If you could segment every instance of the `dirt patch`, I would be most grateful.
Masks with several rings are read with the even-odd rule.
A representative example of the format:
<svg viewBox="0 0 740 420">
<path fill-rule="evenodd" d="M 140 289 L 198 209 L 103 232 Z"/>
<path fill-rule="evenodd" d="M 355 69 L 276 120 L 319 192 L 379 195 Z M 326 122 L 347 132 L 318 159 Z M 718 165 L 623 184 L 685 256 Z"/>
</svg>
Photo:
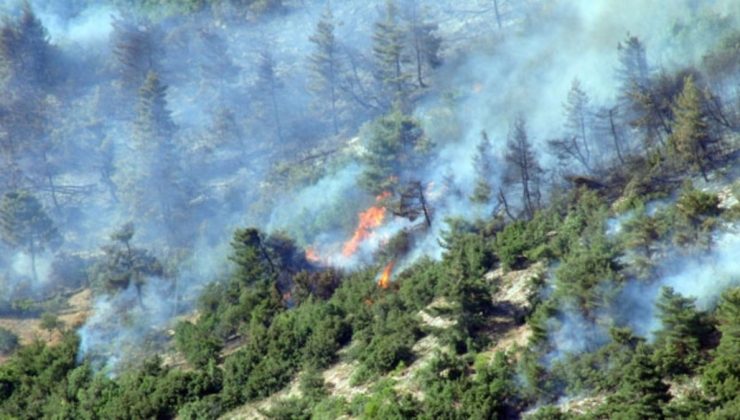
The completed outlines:
<svg viewBox="0 0 740 420">
<path fill-rule="evenodd" d="M 21 318 L 7 317 L 5 318 L 0 318 L 0 326 L 9 330 L 16 334 L 19 338 L 19 343 L 23 346 L 31 344 L 37 340 L 43 341 L 50 345 L 54 345 L 59 343 L 62 337 L 61 331 L 49 331 L 41 328 L 41 322 L 39 318 Z M 58 318 L 64 325 L 64 329 L 75 329 L 82 325 L 90 314 L 91 306 L 91 292 L 88 288 L 71 295 L 67 301 L 67 308 L 59 312 Z M 0 359 L 1 364 L 5 359 Z"/>
</svg>

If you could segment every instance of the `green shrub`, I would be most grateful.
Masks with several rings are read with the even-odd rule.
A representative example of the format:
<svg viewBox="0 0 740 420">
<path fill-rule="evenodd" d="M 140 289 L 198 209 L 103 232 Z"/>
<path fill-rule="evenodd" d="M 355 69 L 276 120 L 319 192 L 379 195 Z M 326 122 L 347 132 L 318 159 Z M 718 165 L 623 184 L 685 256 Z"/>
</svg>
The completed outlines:
<svg viewBox="0 0 740 420">
<path fill-rule="evenodd" d="M 11 353 L 19 347 L 19 343 L 18 336 L 10 330 L 0 327 L 0 355 L 6 355 Z"/>
</svg>

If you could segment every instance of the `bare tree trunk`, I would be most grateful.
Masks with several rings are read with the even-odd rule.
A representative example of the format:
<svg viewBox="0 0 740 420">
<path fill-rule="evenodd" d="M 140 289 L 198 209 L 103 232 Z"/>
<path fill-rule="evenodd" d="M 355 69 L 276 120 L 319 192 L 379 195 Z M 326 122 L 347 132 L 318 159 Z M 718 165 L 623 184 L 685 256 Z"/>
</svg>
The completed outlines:
<svg viewBox="0 0 740 420">
<path fill-rule="evenodd" d="M 427 205 L 424 195 L 422 185 L 420 181 L 417 185 L 418 185 L 419 198 L 428 228 L 429 226 L 430 228 L 432 224 Z"/>
<path fill-rule="evenodd" d="M 258 245 L 263 257 L 268 263 L 269 266 L 272 273 L 275 273 L 275 267 L 272 260 L 269 255 L 266 248 L 265 247 L 261 237 L 258 237 Z"/>
<path fill-rule="evenodd" d="M 624 164 L 625 162 L 624 158 L 622 154 L 620 143 L 614 120 L 614 114 L 615 108 L 611 108 L 608 112 L 609 121 L 610 125 L 610 129 L 613 139 L 615 147 L 620 163 Z"/>
<path fill-rule="evenodd" d="M 38 276 L 36 266 L 36 251 L 35 242 L 31 239 L 30 248 L 31 260 L 32 272 L 32 276 L 34 284 L 34 285 L 38 283 Z"/>
<path fill-rule="evenodd" d="M 494 10 L 497 22 L 498 29 L 501 30 L 502 28 L 502 24 L 501 17 L 499 9 L 499 0 L 493 0 Z"/>
<path fill-rule="evenodd" d="M 499 193 L 498 195 L 500 200 L 504 207 L 505 212 L 510 219 L 512 220 L 516 220 L 516 216 L 515 218 L 511 213 L 509 206 L 502 189 L 500 187 L 499 189 Z"/>
</svg>

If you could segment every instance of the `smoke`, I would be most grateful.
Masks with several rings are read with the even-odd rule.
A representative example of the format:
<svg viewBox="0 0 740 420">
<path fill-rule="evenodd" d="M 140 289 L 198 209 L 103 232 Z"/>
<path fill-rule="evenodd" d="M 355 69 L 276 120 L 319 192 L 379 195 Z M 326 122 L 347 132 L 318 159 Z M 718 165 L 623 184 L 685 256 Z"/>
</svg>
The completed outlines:
<svg viewBox="0 0 740 420">
<path fill-rule="evenodd" d="M 102 355 L 102 364 L 111 368 L 152 341 L 171 326 L 177 315 L 191 309 L 201 287 L 223 274 L 230 234 L 236 226 L 253 225 L 286 232 L 302 247 L 314 247 L 324 263 L 350 269 L 373 263 L 376 254 L 399 232 L 409 232 L 414 247 L 396 263 L 397 272 L 423 255 L 440 258 L 444 249 L 438 243 L 447 218 L 486 219 L 496 210 L 496 204 L 474 205 L 469 200 L 477 176 L 471 163 L 483 130 L 491 137 L 495 156 L 490 182 L 497 191 L 505 170 L 505 145 L 512 120 L 519 115 L 527 119 L 529 134 L 544 165 L 554 162 L 544 147 L 546 140 L 562 135 L 562 106 L 573 78 L 579 78 L 595 106 L 611 103 L 616 97 L 617 44 L 629 32 L 643 39 L 652 68 L 671 69 L 696 62 L 722 32 L 710 26 L 691 27 L 697 9 L 705 16 L 733 13 L 733 0 L 697 1 L 510 1 L 502 2 L 503 27 L 499 31 L 489 1 L 418 1 L 428 19 L 438 23 L 446 64 L 428 77 L 432 89 L 421 94 L 414 114 L 435 146 L 434 152 L 414 174 L 422 183 L 432 217 L 432 226 L 388 214 L 351 257 L 342 256 L 342 245 L 352 237 L 359 213 L 376 202 L 359 188 L 361 145 L 368 140 L 364 131 L 356 142 L 346 138 L 378 112 L 353 104 L 344 112 L 348 127 L 337 137 L 310 106 L 314 101 L 307 89 L 307 52 L 313 48 L 309 40 L 326 2 L 303 2 L 285 13 L 248 21 L 223 8 L 213 17 L 207 14 L 136 21 L 135 29 L 150 28 L 158 48 L 150 58 L 167 88 L 167 105 L 178 128 L 173 142 L 187 200 L 176 208 L 186 214 L 179 228 L 188 239 L 182 243 L 165 243 L 166 231 L 156 218 L 142 217 L 137 221 L 137 240 L 166 258 L 185 248 L 186 256 L 174 278 L 152 278 L 143 285 L 141 305 L 133 288 L 96 298 L 92 317 L 79 332 L 82 337 L 81 356 Z M 54 153 L 62 209 L 53 215 L 66 239 L 61 252 L 95 252 L 108 240 L 105 234 L 133 217 L 125 195 L 135 187 L 152 190 L 159 180 L 139 177 L 140 185 L 130 185 L 140 160 L 131 135 L 138 86 L 126 87 L 113 43 L 117 34 L 113 23 L 132 12 L 103 3 L 38 0 L 31 2 L 67 68 L 66 85 L 48 92 L 58 103 L 49 138 L 60 142 Z M 331 3 L 347 69 L 350 57 L 360 67 L 372 61 L 372 30 L 383 9 L 383 3 L 352 0 Z M 317 150 L 338 150 L 335 155 L 306 169 L 317 175 L 296 187 L 271 170 L 278 161 L 299 167 L 302 158 Z M 267 49 L 273 56 L 278 84 L 273 93 L 282 128 L 280 137 L 257 71 L 258 56 Z M 573 341 L 568 331 L 584 324 L 575 316 L 561 319 L 552 331 L 564 330 L 561 341 Z M 28 272 L 27 261 L 3 261 L 5 271 Z M 373 88 L 371 70 L 358 77 L 365 88 Z M 40 263 L 39 276 L 48 279 L 47 263 Z M 219 120 L 219 110 L 230 110 L 231 115 Z M 589 347 L 582 343 L 572 343 L 574 351 Z M 51 197 L 44 193 L 46 207 L 53 208 Z"/>
<path fill-rule="evenodd" d="M 655 332 L 661 328 L 656 302 L 663 287 L 670 287 L 683 296 L 695 299 L 697 310 L 710 311 L 715 307 L 721 294 L 730 287 L 740 286 L 740 232 L 733 230 L 716 234 L 711 251 L 685 255 L 682 250 L 674 250 L 669 258 L 664 259 L 656 268 L 653 278 L 645 280 L 631 279 L 621 285 L 615 298 L 610 306 L 599 311 L 594 319 L 586 319 L 579 310 L 563 305 L 558 316 L 548 321 L 549 342 L 552 348 L 545 358 L 548 363 L 561 360 L 568 355 L 575 355 L 585 352 L 592 352 L 608 342 L 609 338 L 608 330 L 612 326 L 629 326 L 636 335 L 652 340 Z M 613 288 L 617 286 L 609 284 L 604 287 Z"/>
<path fill-rule="evenodd" d="M 113 6 L 99 4 L 79 10 L 73 8 L 67 9 L 58 2 L 42 2 L 46 4 L 38 4 L 41 2 L 33 2 L 34 10 L 38 17 L 43 23 L 48 32 L 51 42 L 59 46 L 73 45 L 89 47 L 94 46 L 100 46 L 107 41 L 113 28 L 112 23 L 113 17 L 119 14 Z"/>
<path fill-rule="evenodd" d="M 196 247 L 190 258 L 180 264 L 180 269 L 175 278 L 150 277 L 145 280 L 139 290 L 133 283 L 127 288 L 112 294 L 98 296 L 93 303 L 92 314 L 78 331 L 80 338 L 79 359 L 91 360 L 95 367 L 114 375 L 122 368 L 136 360 L 154 354 L 160 354 L 172 344 L 167 340 L 180 316 L 192 312 L 198 297 L 206 285 L 229 274 L 229 266 L 224 264 L 228 250 L 228 242 L 216 248 L 200 244 Z"/>
</svg>

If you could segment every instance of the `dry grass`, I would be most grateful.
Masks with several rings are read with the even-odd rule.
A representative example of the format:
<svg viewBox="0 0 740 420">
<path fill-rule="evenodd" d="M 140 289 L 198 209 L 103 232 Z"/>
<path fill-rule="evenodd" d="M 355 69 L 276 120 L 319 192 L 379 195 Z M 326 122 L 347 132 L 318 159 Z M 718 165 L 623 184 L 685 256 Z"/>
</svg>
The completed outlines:
<svg viewBox="0 0 740 420">
<path fill-rule="evenodd" d="M 41 322 L 39 318 L 21 318 L 7 317 L 5 318 L 0 318 L 0 326 L 9 330 L 16 334 L 19 338 L 20 344 L 24 346 L 40 340 L 52 345 L 59 343 L 63 335 L 57 330 L 50 332 L 41 328 Z M 68 307 L 58 314 L 58 319 L 63 322 L 65 329 L 75 329 L 82 325 L 90 314 L 91 306 L 91 291 L 87 288 L 70 296 L 67 302 Z M 6 359 L 0 359 L 1 364 Z"/>
</svg>

